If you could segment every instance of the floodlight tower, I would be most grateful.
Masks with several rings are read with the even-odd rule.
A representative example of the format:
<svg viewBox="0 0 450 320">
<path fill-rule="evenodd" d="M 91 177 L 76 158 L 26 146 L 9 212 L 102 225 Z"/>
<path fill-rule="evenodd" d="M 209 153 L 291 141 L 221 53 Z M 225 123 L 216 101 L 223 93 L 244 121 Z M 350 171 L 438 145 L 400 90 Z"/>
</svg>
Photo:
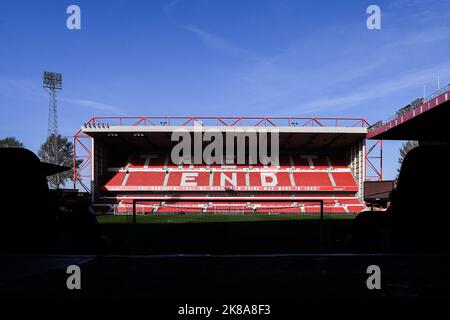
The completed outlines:
<svg viewBox="0 0 450 320">
<path fill-rule="evenodd" d="M 56 96 L 57 90 L 62 89 L 62 73 L 47 72 L 43 72 L 43 86 L 49 94 L 49 100 L 48 123 L 48 136 L 52 135 L 52 134 L 56 136 L 58 133 L 58 128 L 57 105 L 57 101 Z"/>
<path fill-rule="evenodd" d="M 62 89 L 62 73 L 44 72 L 43 75 L 43 86 L 49 94 L 49 100 L 48 123 L 48 137 L 53 136 L 51 143 L 53 151 L 55 157 L 53 160 L 54 164 L 59 165 L 59 159 L 58 142 L 56 138 L 58 134 L 58 128 L 57 105 L 57 101 L 56 96 L 57 90 Z"/>
</svg>

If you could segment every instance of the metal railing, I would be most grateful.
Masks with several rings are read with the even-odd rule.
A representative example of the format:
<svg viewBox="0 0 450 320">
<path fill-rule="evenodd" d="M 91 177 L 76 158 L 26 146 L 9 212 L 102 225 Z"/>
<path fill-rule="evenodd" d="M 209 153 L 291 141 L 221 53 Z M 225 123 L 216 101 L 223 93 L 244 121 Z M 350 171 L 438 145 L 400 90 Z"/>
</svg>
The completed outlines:
<svg viewBox="0 0 450 320">
<path fill-rule="evenodd" d="M 407 110 L 406 114 L 407 113 L 411 111 L 416 110 L 423 106 L 432 100 L 435 99 L 441 95 L 445 93 L 450 91 L 450 84 L 448 84 L 448 85 L 439 90 L 438 90 L 434 92 L 430 95 L 428 97 L 424 98 L 422 103 L 418 105 Z M 399 118 L 404 115 L 398 115 L 398 109 L 395 113 L 390 116 L 385 120 L 382 120 L 378 121 L 371 126 L 368 127 L 368 131 L 369 133 L 374 131 L 379 128 Z"/>
</svg>

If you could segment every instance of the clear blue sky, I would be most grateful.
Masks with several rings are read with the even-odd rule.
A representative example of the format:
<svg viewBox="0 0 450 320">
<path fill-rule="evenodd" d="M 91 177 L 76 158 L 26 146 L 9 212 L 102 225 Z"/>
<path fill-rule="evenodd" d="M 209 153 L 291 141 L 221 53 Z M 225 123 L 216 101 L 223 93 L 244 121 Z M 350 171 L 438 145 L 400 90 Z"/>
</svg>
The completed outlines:
<svg viewBox="0 0 450 320">
<path fill-rule="evenodd" d="M 0 137 L 15 136 L 36 152 L 47 135 L 47 113 L 48 97 L 41 87 L 41 77 L 44 70 L 63 72 L 64 81 L 59 104 L 59 127 L 62 135 L 71 135 L 92 115 L 236 115 L 362 117 L 371 122 L 387 117 L 397 109 L 422 94 L 424 84 L 428 93 L 437 89 L 437 75 L 443 84 L 450 81 L 450 0 L 338 1 L 237 0 L 99 1 L 40 1 L 0 0 Z M 399 143 L 384 143 L 385 178 L 395 177 Z M 380 5 L 382 13 L 382 29 L 373 31 L 366 28 L 366 8 L 371 4 Z M 82 30 L 66 29 L 66 7 L 74 3 L 81 7 Z"/>
</svg>

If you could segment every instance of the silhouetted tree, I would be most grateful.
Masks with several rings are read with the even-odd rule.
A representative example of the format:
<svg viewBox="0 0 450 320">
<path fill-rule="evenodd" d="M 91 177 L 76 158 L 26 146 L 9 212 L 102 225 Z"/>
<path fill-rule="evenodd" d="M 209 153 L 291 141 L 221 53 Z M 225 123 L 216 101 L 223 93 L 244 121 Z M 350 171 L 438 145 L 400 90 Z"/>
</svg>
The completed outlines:
<svg viewBox="0 0 450 320">
<path fill-rule="evenodd" d="M 0 139 L 0 147 L 18 147 L 23 148 L 24 146 L 24 144 L 14 137 L 12 136 L 8 136 L 10 137 L 5 137 L 4 139 Z"/>
<path fill-rule="evenodd" d="M 419 145 L 418 141 L 408 141 L 404 143 L 403 143 L 400 149 L 400 156 L 398 160 L 398 164 L 399 164 L 397 171 L 397 179 L 400 172 L 401 166 L 406 155 L 410 150 L 414 148 L 419 146 Z"/>
<path fill-rule="evenodd" d="M 52 163 L 58 165 L 69 167 L 73 168 L 73 144 L 69 142 L 67 138 L 60 135 L 51 134 L 41 146 L 38 152 L 40 159 L 44 162 Z M 50 176 L 49 175 L 48 179 L 50 186 L 54 188 L 58 188 L 66 183 L 64 182 L 71 178 L 73 173 L 72 170 L 69 170 L 64 172 Z M 82 160 L 77 160 L 76 165 L 77 167 L 81 164 Z"/>
</svg>

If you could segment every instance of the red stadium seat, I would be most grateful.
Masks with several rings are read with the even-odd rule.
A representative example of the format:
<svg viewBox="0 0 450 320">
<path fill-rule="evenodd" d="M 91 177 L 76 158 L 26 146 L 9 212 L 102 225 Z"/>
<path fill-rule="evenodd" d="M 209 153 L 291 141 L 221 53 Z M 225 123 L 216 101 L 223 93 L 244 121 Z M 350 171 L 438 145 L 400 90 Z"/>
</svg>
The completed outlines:
<svg viewBox="0 0 450 320">
<path fill-rule="evenodd" d="M 332 175 L 336 185 L 341 186 L 356 186 L 356 182 L 351 172 L 333 172 Z"/>
<path fill-rule="evenodd" d="M 172 163 L 168 154 L 136 154 L 128 157 L 122 155 L 109 164 L 103 179 L 102 190 L 109 191 L 123 192 L 117 199 L 127 200 L 116 205 L 119 213 L 129 212 L 132 207 L 132 198 L 142 197 L 142 192 L 154 192 L 149 194 L 145 193 L 145 201 L 136 208 L 141 213 L 162 213 L 169 212 L 200 213 L 235 212 L 250 213 L 291 213 L 296 214 L 320 212 L 320 203 L 283 200 L 279 197 L 291 196 L 324 200 L 324 213 L 358 213 L 366 207 L 357 197 L 358 187 L 348 162 L 344 154 L 317 155 L 281 154 L 279 166 L 247 165 L 226 165 L 214 164 L 209 166 L 205 164 L 185 165 L 180 166 Z M 234 198 L 243 196 L 242 191 L 247 195 L 244 201 L 210 201 L 208 197 Z M 260 197 L 273 198 L 274 201 L 256 201 Z M 191 201 L 194 196 L 203 200 Z M 236 192 L 230 197 L 229 191 Z M 151 201 L 151 196 L 155 197 L 156 201 Z M 248 199 L 248 192 L 252 193 Z M 175 196 L 177 200 L 170 199 Z"/>
</svg>

